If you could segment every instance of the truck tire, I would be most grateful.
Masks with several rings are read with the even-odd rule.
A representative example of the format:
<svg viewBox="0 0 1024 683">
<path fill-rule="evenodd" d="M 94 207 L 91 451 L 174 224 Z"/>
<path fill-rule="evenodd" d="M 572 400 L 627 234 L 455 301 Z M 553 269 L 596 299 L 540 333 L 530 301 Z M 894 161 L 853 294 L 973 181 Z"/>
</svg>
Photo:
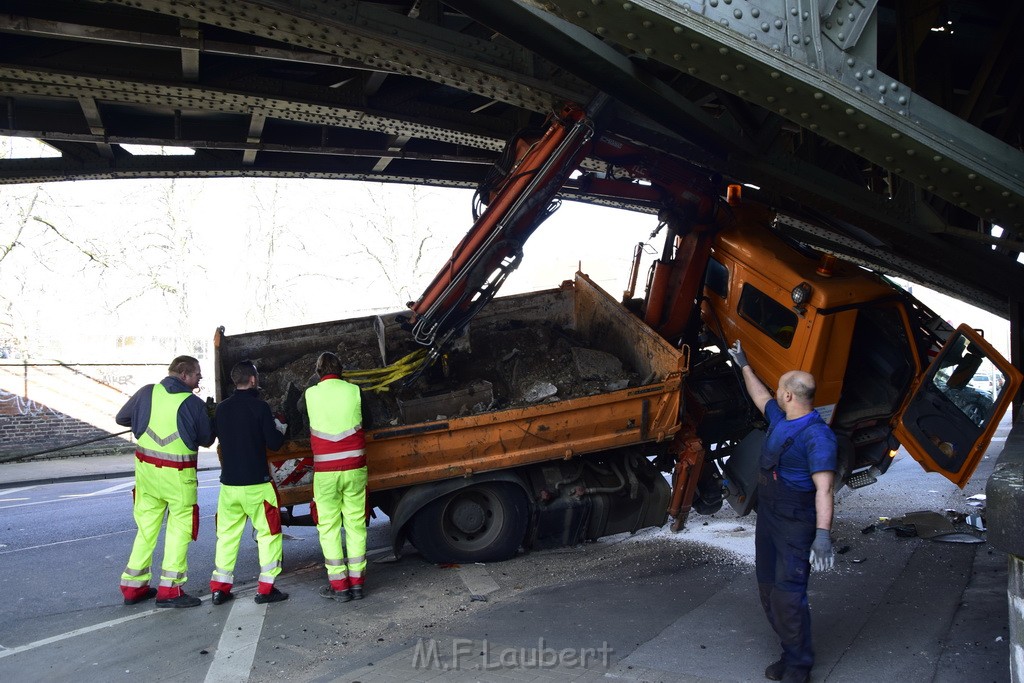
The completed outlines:
<svg viewBox="0 0 1024 683">
<path fill-rule="evenodd" d="M 463 488 L 427 504 L 413 516 L 409 526 L 409 539 L 426 560 L 433 563 L 446 563 L 491 562 L 509 559 L 515 555 L 525 536 L 528 523 L 529 509 L 525 494 L 520 487 L 504 482 L 489 482 Z"/>
</svg>

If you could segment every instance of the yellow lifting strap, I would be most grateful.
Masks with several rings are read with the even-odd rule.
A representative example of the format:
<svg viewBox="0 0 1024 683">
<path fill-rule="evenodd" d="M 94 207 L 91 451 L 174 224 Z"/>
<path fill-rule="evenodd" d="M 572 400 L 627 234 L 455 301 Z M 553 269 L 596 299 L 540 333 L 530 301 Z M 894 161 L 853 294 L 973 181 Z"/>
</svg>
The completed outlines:
<svg viewBox="0 0 1024 683">
<path fill-rule="evenodd" d="M 407 376 L 419 368 L 428 354 L 426 349 L 419 349 L 409 354 L 389 365 L 384 367 L 365 370 L 346 371 L 342 373 L 342 378 L 354 384 L 359 385 L 362 391 L 388 391 L 388 385 Z"/>
</svg>

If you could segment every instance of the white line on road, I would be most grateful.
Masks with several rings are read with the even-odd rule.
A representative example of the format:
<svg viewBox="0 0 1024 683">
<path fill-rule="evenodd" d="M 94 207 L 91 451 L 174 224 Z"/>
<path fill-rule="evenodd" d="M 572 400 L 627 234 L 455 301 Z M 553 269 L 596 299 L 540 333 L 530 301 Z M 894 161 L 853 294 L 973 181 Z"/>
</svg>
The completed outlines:
<svg viewBox="0 0 1024 683">
<path fill-rule="evenodd" d="M 0 502 L 9 502 L 22 501 L 29 500 L 29 498 L 25 497 L 21 498 L 0 498 Z"/>
<path fill-rule="evenodd" d="M 61 495 L 60 498 L 76 498 L 97 496 L 115 492 L 119 492 L 126 488 L 134 486 L 134 480 L 119 484 L 90 493 L 80 494 L 71 494 Z"/>
<path fill-rule="evenodd" d="M 71 539 L 33 546 L 4 551 L 0 551 L 0 555 L 49 547 L 64 544 L 90 540 L 126 533 L 135 533 L 138 529 L 132 528 L 122 530 L 99 535 Z M 199 521 L 213 519 L 215 515 L 200 516 Z"/>
<path fill-rule="evenodd" d="M 51 499 L 49 500 L 37 501 L 25 503 L 21 503 L 10 505 L 0 506 L 0 510 L 14 508 L 44 504 L 55 503 L 72 502 L 72 499 Z"/>
<path fill-rule="evenodd" d="M 10 554 L 11 553 L 39 549 L 64 544 L 97 539 L 125 533 L 134 533 L 136 529 L 127 529 L 114 532 L 92 536 L 71 539 L 33 546 L 4 551 L 0 552 L 0 555 Z"/>
<path fill-rule="evenodd" d="M 16 488 L 12 488 L 0 489 L 0 494 L 4 495 L 8 495 L 32 489 L 38 487 L 38 485 L 32 485 Z"/>
<path fill-rule="evenodd" d="M 0 651 L 0 659 L 45 646 L 74 637 L 117 625 L 154 614 L 162 610 L 152 609 L 140 613 L 78 629 L 62 634 L 57 635 L 20 646 Z"/>
<path fill-rule="evenodd" d="M 210 683 L 233 682 L 244 683 L 249 680 L 250 671 L 254 660 L 267 608 L 266 604 L 256 604 L 253 600 L 245 599 L 236 596 L 222 630 L 222 634 L 217 646 L 216 653 L 204 680 Z"/>
</svg>

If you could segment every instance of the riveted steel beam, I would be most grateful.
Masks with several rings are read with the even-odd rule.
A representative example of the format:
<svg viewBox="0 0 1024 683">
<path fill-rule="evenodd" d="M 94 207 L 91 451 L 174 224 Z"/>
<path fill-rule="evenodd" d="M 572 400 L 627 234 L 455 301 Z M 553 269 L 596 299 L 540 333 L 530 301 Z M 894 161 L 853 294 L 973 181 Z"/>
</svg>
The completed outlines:
<svg viewBox="0 0 1024 683">
<path fill-rule="evenodd" d="M 581 101 L 588 95 L 569 85 L 543 81 L 515 71 L 511 67 L 512 57 L 507 48 L 476 39 L 467 39 L 456 33 L 392 12 L 376 11 L 357 2 L 335 1 L 292 3 L 259 2 L 242 0 L 195 0 L 185 3 L 174 0 L 89 0 L 144 10 L 233 30 L 295 47 L 358 61 L 375 70 L 418 77 L 536 112 L 551 112 L 561 100 Z"/>
<path fill-rule="evenodd" d="M 364 164 L 339 163 L 335 157 L 317 157 L 322 163 L 298 163 L 286 157 L 261 154 L 253 167 L 242 168 L 236 155 L 198 155 L 194 156 L 143 156 L 120 159 L 115 162 L 74 160 L 66 157 L 47 159 L 9 159 L 0 164 L 0 184 L 19 183 L 39 183 L 89 179 L 264 177 L 273 178 L 332 179 L 406 184 L 410 182 L 438 187 L 475 188 L 480 178 L 478 169 L 449 165 L 424 164 L 395 173 L 374 173 L 364 169 Z"/>
<path fill-rule="evenodd" d="M 914 94 L 908 87 L 876 69 L 873 62 L 842 51 L 843 41 L 821 40 L 828 20 L 817 13 L 818 3 L 801 0 L 692 0 L 680 2 L 673 0 L 560 0 L 541 4 L 550 11 L 614 43 L 760 105 L 849 150 L 969 212 L 1019 233 L 1024 231 L 1024 154 Z M 842 0 L 835 6 L 846 13 L 846 23 L 869 24 L 861 15 L 870 9 L 851 0 Z"/>
<path fill-rule="evenodd" d="M 433 140 L 491 151 L 499 151 L 504 145 L 503 138 L 461 132 L 412 120 L 402 120 L 352 108 L 256 96 L 239 92 L 186 85 L 171 85 L 112 79 L 0 66 L 0 95 L 28 95 L 58 98 L 87 97 L 98 101 L 148 105 L 182 111 L 230 112 L 248 115 L 259 110 L 268 118 L 339 127 Z"/>
<path fill-rule="evenodd" d="M 605 92 L 701 147 L 711 156 L 722 157 L 728 151 L 753 150 L 749 142 L 664 83 L 643 72 L 636 63 L 595 36 L 562 21 L 555 21 L 549 13 L 515 2 L 478 2 L 474 0 L 450 0 L 449 4 L 471 17 L 501 32 L 549 60 L 563 65 Z"/>
</svg>

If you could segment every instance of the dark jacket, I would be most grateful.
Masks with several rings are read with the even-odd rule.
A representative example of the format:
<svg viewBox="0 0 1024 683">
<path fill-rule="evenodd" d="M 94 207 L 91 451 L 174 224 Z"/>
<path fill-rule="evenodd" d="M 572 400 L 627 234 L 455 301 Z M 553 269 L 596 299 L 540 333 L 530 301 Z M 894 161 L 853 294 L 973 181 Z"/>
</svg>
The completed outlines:
<svg viewBox="0 0 1024 683">
<path fill-rule="evenodd" d="M 269 404 L 258 397 L 258 389 L 236 389 L 234 393 L 217 406 L 215 421 L 220 442 L 221 468 L 220 480 L 223 485 L 242 486 L 264 483 L 271 480 L 266 459 L 266 449 L 278 450 L 284 442 L 284 436 L 275 428 L 274 419 Z"/>
<path fill-rule="evenodd" d="M 214 428 L 207 413 L 205 403 L 198 396 L 190 395 L 179 407 L 177 415 L 177 429 L 185 445 L 194 450 L 211 445 L 215 438 Z M 124 405 L 117 414 L 115 420 L 118 425 L 130 427 L 136 439 L 144 433 L 148 427 L 151 413 L 153 384 L 149 384 L 137 391 Z M 175 376 L 167 376 L 160 382 L 168 393 L 192 393 L 191 389 Z"/>
</svg>

